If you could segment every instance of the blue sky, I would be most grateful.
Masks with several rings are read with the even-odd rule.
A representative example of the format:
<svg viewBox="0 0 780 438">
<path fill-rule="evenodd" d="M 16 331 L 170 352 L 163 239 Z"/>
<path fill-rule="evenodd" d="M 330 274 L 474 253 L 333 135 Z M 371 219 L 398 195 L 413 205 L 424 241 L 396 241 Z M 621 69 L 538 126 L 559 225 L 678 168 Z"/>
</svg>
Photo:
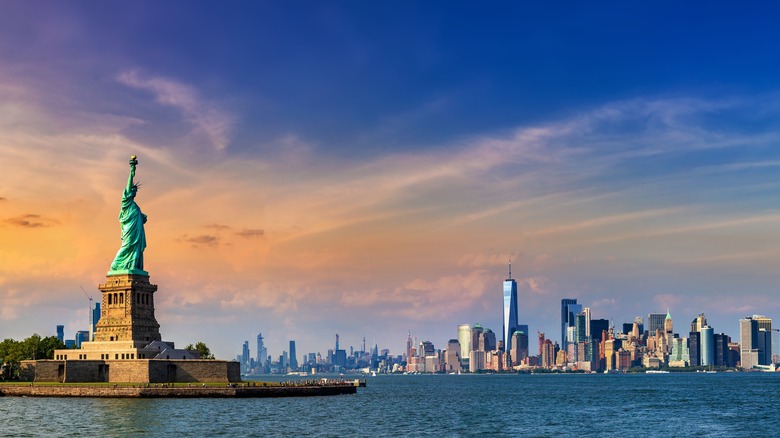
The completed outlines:
<svg viewBox="0 0 780 438">
<path fill-rule="evenodd" d="M 5 249 L 0 270 L 0 337 L 20 337 L 54 330 L 51 321 L 62 321 L 70 333 L 86 323 L 79 285 L 98 285 L 116 249 L 117 195 L 126 176 L 126 155 L 139 154 L 140 206 L 149 215 L 147 264 L 161 292 L 157 310 L 165 337 L 185 343 L 204 339 L 226 358 L 240 351 L 240 343 L 262 330 L 275 356 L 294 338 L 302 352 L 327 350 L 336 331 L 351 346 L 364 336 L 399 353 L 408 331 L 441 347 L 461 323 L 479 322 L 500 332 L 501 285 L 510 256 L 521 285 L 520 319 L 556 339 L 559 298 L 574 297 L 593 308 L 593 316 L 621 322 L 669 307 L 682 328 L 702 310 L 716 329 L 737 337 L 737 319 L 749 313 L 776 314 L 778 193 L 778 36 L 773 5 L 630 3 L 543 5 L 517 3 L 403 2 L 169 2 L 6 2 L 0 8 L 0 244 Z"/>
</svg>

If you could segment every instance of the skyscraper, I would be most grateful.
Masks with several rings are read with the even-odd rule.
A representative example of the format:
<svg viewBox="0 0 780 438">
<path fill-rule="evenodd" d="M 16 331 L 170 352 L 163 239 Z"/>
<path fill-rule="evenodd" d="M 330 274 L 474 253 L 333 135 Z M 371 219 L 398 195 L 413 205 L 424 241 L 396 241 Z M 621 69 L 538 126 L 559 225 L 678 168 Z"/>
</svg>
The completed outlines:
<svg viewBox="0 0 780 438">
<path fill-rule="evenodd" d="M 565 298 L 561 300 L 561 349 L 567 352 L 567 328 L 574 325 L 574 316 L 582 311 L 582 306 L 577 304 L 577 300 L 574 299 Z"/>
<path fill-rule="evenodd" d="M 257 338 L 257 363 L 260 368 L 264 369 L 266 364 L 267 352 L 266 347 L 264 347 L 264 339 L 261 333 L 258 333 Z"/>
<path fill-rule="evenodd" d="M 727 335 L 722 333 L 714 335 L 715 351 L 715 358 L 714 365 L 722 367 L 723 366 L 733 366 L 731 363 L 728 345 L 730 342 L 730 337 Z"/>
<path fill-rule="evenodd" d="M 57 325 L 56 327 L 57 339 L 61 341 L 62 342 L 64 342 L 64 325 Z"/>
<path fill-rule="evenodd" d="M 101 318 L 101 302 L 96 302 L 92 311 L 92 315 L 90 331 L 90 341 L 94 340 L 97 325 Z"/>
<path fill-rule="evenodd" d="M 472 328 L 471 333 L 471 346 L 470 351 L 480 351 L 480 339 L 484 330 L 480 323 L 476 323 Z"/>
<path fill-rule="evenodd" d="M 470 324 L 462 324 L 458 326 L 458 341 L 460 345 L 460 358 L 462 362 L 468 362 L 469 354 L 471 350 L 471 328 Z"/>
<path fill-rule="evenodd" d="M 241 359 L 241 368 L 242 372 L 247 372 L 249 368 L 249 361 L 250 357 L 249 342 L 245 341 L 243 345 Z"/>
<path fill-rule="evenodd" d="M 346 351 L 339 348 L 339 336 L 340 335 L 336 334 L 336 345 L 335 343 L 336 348 L 334 352 L 333 360 L 333 364 L 341 368 L 346 367 Z"/>
<path fill-rule="evenodd" d="M 701 313 L 692 321 L 691 326 L 691 331 L 693 331 L 700 332 L 702 327 L 706 326 L 707 325 L 707 321 L 705 316 L 704 313 Z"/>
<path fill-rule="evenodd" d="M 87 331 L 77 331 L 75 339 L 75 344 L 76 348 L 80 348 L 82 343 L 85 342 L 89 342 L 90 333 Z"/>
<path fill-rule="evenodd" d="M 701 332 L 697 331 L 691 331 L 689 334 L 689 358 L 690 366 L 701 366 Z"/>
<path fill-rule="evenodd" d="M 581 342 L 586 342 L 586 339 L 588 339 L 588 331 L 587 331 L 589 324 L 588 315 L 584 311 L 575 315 L 575 337 L 574 341 L 578 343 Z"/>
<path fill-rule="evenodd" d="M 461 364 L 461 345 L 458 339 L 449 339 L 445 356 L 446 372 L 450 373 L 455 372 L 460 373 L 462 365 Z"/>
<path fill-rule="evenodd" d="M 705 325 L 701 330 L 701 366 L 714 366 L 715 356 L 714 328 Z"/>
<path fill-rule="evenodd" d="M 428 341 L 420 341 L 418 353 L 419 357 L 424 357 L 433 356 L 436 350 L 432 342 Z"/>
<path fill-rule="evenodd" d="M 514 331 L 512 338 L 513 338 L 512 346 L 513 345 L 512 349 L 507 352 L 510 356 L 512 365 L 517 365 L 521 363 L 528 355 L 528 338 L 527 334 L 523 331 Z"/>
<path fill-rule="evenodd" d="M 760 315 L 755 315 L 740 320 L 740 360 L 742 368 L 751 368 L 755 365 L 769 365 L 772 361 L 772 352 L 771 337 L 772 331 L 770 318 Z"/>
<path fill-rule="evenodd" d="M 504 350 L 508 352 L 511 348 L 512 341 L 511 336 L 518 328 L 518 319 L 517 282 L 512 278 L 511 269 L 511 261 L 509 267 L 509 277 L 503 283 L 503 293 L 504 303 L 503 308 L 504 312 L 503 325 L 503 336 Z"/>
<path fill-rule="evenodd" d="M 647 330 L 650 336 L 654 336 L 656 329 L 660 329 L 663 334 L 664 330 L 664 323 L 666 318 L 666 314 L 654 313 L 650 313 L 652 314 L 648 314 L 648 323 Z"/>
<path fill-rule="evenodd" d="M 289 343 L 290 353 L 290 367 L 292 371 L 296 371 L 298 368 L 298 364 L 296 348 L 295 341 L 290 339 Z"/>
<path fill-rule="evenodd" d="M 585 307 L 584 309 L 583 307 L 583 313 L 585 317 L 585 338 L 589 340 L 592 338 L 591 325 L 591 310 L 589 307 Z"/>
<path fill-rule="evenodd" d="M 641 337 L 644 332 L 644 322 L 642 317 L 640 316 L 636 316 L 635 318 L 634 325 L 635 323 L 638 331 L 638 334 L 634 336 L 637 338 Z"/>
<path fill-rule="evenodd" d="M 602 332 L 609 331 L 609 321 L 605 319 L 592 319 L 590 323 L 590 333 L 592 341 L 601 341 L 602 337 Z"/>
<path fill-rule="evenodd" d="M 752 318 L 757 321 L 758 331 L 758 336 L 757 347 L 759 350 L 759 364 L 764 365 L 768 365 L 772 363 L 772 319 L 765 316 L 759 315 L 753 315 Z"/>
</svg>

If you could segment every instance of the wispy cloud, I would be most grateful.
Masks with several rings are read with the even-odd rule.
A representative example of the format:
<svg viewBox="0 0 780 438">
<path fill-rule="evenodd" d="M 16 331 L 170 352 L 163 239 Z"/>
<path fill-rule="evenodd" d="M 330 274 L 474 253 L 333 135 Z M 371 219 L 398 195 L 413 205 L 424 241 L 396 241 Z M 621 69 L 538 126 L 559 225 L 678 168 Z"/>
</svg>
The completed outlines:
<svg viewBox="0 0 780 438">
<path fill-rule="evenodd" d="M 178 240 L 184 242 L 192 244 L 193 247 L 206 246 L 213 247 L 218 245 L 220 241 L 219 236 L 213 235 L 199 235 L 195 236 L 181 235 Z"/>
<path fill-rule="evenodd" d="M 222 224 L 218 224 L 214 223 L 216 224 L 209 224 L 204 226 L 204 228 L 216 230 L 214 231 L 221 231 L 230 230 L 231 228 L 230 226 Z"/>
<path fill-rule="evenodd" d="M 37 228 L 50 227 L 59 224 L 59 221 L 55 219 L 46 217 L 36 214 L 27 214 L 6 219 L 2 222 L 8 225 L 26 228 Z"/>
<path fill-rule="evenodd" d="M 218 150 L 223 150 L 227 147 L 230 140 L 230 131 L 235 121 L 231 116 L 217 105 L 201 97 L 193 87 L 171 79 L 162 77 L 145 77 L 135 70 L 121 73 L 118 77 L 118 81 L 126 86 L 150 92 L 154 95 L 156 101 L 160 104 L 173 107 L 180 110 L 185 119 L 193 125 L 195 129 L 205 135 L 213 147 Z"/>
<path fill-rule="evenodd" d="M 584 221 L 570 221 L 564 225 L 554 226 L 528 232 L 526 235 L 534 236 L 566 234 L 584 231 L 588 229 L 617 225 L 621 223 L 638 221 L 648 219 L 666 216 L 683 211 L 683 208 L 666 208 L 610 215 L 603 215 Z"/>
<path fill-rule="evenodd" d="M 699 221 L 693 224 L 688 224 L 678 225 L 682 221 L 677 220 L 664 226 L 659 226 L 638 231 L 615 233 L 608 236 L 587 241 L 588 244 L 600 244 L 616 241 L 638 239 L 655 238 L 695 233 L 726 228 L 746 228 L 753 225 L 765 223 L 777 223 L 780 219 L 780 213 L 769 213 L 763 214 L 751 215 L 727 219 L 716 218 L 705 221 Z"/>
<path fill-rule="evenodd" d="M 235 234 L 240 237 L 247 238 L 252 238 L 261 237 L 265 235 L 265 231 L 261 229 L 242 229 L 244 230 L 237 231 Z"/>
</svg>

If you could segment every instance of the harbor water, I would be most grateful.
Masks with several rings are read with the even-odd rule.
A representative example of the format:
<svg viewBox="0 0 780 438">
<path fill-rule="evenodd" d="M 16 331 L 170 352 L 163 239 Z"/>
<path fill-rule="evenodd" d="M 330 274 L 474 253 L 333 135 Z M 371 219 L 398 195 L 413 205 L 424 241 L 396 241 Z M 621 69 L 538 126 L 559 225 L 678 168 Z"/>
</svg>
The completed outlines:
<svg viewBox="0 0 780 438">
<path fill-rule="evenodd" d="M 267 399 L 129 399 L 0 397 L 0 436 L 112 436 L 172 434 L 183 436 L 530 436 L 548 437 L 568 435 L 595 436 L 777 436 L 780 432 L 780 373 L 671 373 L 667 374 L 587 375 L 399 375 L 368 377 L 367 388 L 360 388 L 357 395 Z"/>
</svg>

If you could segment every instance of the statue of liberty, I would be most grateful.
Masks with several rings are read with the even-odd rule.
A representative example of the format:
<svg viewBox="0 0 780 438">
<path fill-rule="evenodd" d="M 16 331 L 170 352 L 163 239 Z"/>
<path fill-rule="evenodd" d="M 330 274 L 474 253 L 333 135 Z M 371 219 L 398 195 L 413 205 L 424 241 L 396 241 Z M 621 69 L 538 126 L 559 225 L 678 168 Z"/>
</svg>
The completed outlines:
<svg viewBox="0 0 780 438">
<path fill-rule="evenodd" d="M 121 237 L 122 243 L 111 265 L 110 274 L 126 273 L 148 275 L 143 269 L 143 252 L 146 247 L 144 224 L 147 220 L 147 216 L 142 213 L 135 200 L 139 185 L 133 182 L 136 166 L 138 162 L 134 154 L 130 160 L 130 174 L 122 198 L 119 217 L 122 233 Z"/>
</svg>

